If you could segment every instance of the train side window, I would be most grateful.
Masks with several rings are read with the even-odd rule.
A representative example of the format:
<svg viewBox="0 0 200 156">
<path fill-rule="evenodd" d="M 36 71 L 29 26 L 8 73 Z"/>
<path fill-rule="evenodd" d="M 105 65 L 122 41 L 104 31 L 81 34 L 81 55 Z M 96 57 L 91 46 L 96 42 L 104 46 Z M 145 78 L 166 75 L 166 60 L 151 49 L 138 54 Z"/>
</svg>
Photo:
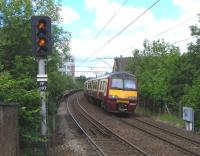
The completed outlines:
<svg viewBox="0 0 200 156">
<path fill-rule="evenodd" d="M 93 91 L 95 88 L 95 82 L 93 82 Z"/>
<path fill-rule="evenodd" d="M 105 86 L 104 90 L 106 90 L 107 86 L 107 81 L 105 81 Z"/>
<path fill-rule="evenodd" d="M 97 86 L 97 90 L 100 90 L 100 81 L 98 80 Z"/>
<path fill-rule="evenodd" d="M 95 87 L 95 82 L 93 80 L 93 86 L 92 84 L 93 88 L 92 88 L 94 91 Z"/>
<path fill-rule="evenodd" d="M 103 81 L 103 85 L 102 89 L 104 92 L 105 88 L 105 81 Z"/>
<path fill-rule="evenodd" d="M 102 81 L 100 81 L 100 90 L 102 90 Z"/>
<path fill-rule="evenodd" d="M 94 90 L 98 89 L 97 88 L 97 82 L 94 82 Z"/>
<path fill-rule="evenodd" d="M 104 86 L 104 92 L 106 90 L 107 82 L 105 80 L 104 83 L 105 81 Z"/>
<path fill-rule="evenodd" d="M 103 81 L 102 84 L 102 89 L 104 92 L 105 81 Z"/>
<path fill-rule="evenodd" d="M 91 88 L 91 82 L 89 82 L 88 87 L 90 90 Z"/>
</svg>

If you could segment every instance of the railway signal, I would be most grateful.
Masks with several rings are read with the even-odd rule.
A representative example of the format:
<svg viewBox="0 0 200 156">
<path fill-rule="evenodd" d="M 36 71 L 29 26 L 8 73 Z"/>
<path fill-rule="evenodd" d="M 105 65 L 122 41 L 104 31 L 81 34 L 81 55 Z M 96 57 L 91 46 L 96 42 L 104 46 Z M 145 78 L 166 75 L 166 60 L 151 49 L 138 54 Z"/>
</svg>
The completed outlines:
<svg viewBox="0 0 200 156">
<path fill-rule="evenodd" d="M 47 103 L 46 94 L 47 86 L 48 76 L 46 72 L 47 60 L 47 56 L 51 51 L 52 47 L 51 36 L 51 21 L 50 17 L 46 16 L 32 16 L 31 19 L 32 42 L 32 48 L 34 53 L 37 58 L 38 62 L 38 68 L 37 81 L 39 86 L 40 96 L 41 110 L 40 108 L 41 122 L 41 133 L 44 138 L 47 138 L 48 129 L 47 122 L 47 112 L 46 101 Z M 44 142 L 44 152 L 46 156 L 47 154 L 47 142 Z"/>
<path fill-rule="evenodd" d="M 47 16 L 33 16 L 31 17 L 31 21 L 32 39 L 32 47 L 33 51 L 36 56 L 37 57 L 42 58 L 46 58 L 49 53 L 51 53 L 52 46 L 51 37 L 51 19 Z"/>
</svg>

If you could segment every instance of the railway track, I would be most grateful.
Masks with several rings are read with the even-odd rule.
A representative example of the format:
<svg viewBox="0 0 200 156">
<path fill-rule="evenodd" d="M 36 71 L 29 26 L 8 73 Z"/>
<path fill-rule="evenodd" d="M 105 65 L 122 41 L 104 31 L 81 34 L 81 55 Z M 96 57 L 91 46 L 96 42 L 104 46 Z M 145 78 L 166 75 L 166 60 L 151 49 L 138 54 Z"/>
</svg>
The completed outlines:
<svg viewBox="0 0 200 156">
<path fill-rule="evenodd" d="M 129 142 L 120 136 L 119 136 L 104 126 L 99 122 L 90 116 L 86 110 L 80 105 L 78 100 L 75 96 L 70 97 L 69 101 L 67 103 L 67 108 L 74 121 L 77 125 L 83 132 L 85 134 L 92 145 L 96 150 L 98 155 L 102 155 L 104 156 L 109 155 L 113 156 L 122 155 L 146 156 L 150 156 L 146 152 L 135 145 Z"/>
<path fill-rule="evenodd" d="M 198 156 L 200 156 L 200 143 L 198 140 L 192 139 L 187 137 L 165 129 L 147 122 L 140 119 L 134 118 L 136 119 L 119 119 L 119 120 L 128 125 L 135 128 L 140 130 L 164 141 L 174 146 L 185 153 L 189 155 Z"/>
<path fill-rule="evenodd" d="M 200 139 L 194 138 L 194 135 L 193 138 L 192 138 L 188 136 L 186 136 L 187 134 L 186 132 L 184 136 L 184 134 L 179 134 L 181 133 L 176 132 L 173 130 L 166 127 L 164 128 L 158 125 L 155 125 L 157 124 L 151 122 L 144 119 L 135 118 L 135 120 L 136 120 L 143 123 L 148 125 L 152 127 L 154 127 L 158 129 L 171 135 L 173 135 L 177 137 L 180 137 L 186 140 L 186 141 L 190 141 L 194 143 L 195 145 L 195 143 L 200 145 Z"/>
</svg>

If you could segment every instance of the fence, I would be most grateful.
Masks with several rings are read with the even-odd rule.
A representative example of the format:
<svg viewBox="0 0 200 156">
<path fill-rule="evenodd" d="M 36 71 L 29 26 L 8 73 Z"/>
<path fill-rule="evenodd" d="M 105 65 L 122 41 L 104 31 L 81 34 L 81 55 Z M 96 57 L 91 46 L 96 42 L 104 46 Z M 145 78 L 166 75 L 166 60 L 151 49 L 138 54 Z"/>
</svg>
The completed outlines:
<svg viewBox="0 0 200 156">
<path fill-rule="evenodd" d="M 194 130 L 198 132 L 200 132 L 200 110 L 199 109 L 195 111 L 194 114 Z"/>
</svg>

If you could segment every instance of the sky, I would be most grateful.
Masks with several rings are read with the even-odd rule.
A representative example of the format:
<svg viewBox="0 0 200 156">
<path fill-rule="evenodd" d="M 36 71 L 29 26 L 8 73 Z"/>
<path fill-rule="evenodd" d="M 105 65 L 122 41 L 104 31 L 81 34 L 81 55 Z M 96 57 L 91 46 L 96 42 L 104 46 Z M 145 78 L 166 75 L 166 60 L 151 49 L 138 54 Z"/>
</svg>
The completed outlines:
<svg viewBox="0 0 200 156">
<path fill-rule="evenodd" d="M 113 61 L 115 57 L 131 57 L 133 49 L 143 49 L 143 43 L 146 38 L 150 41 L 160 39 L 164 39 L 167 43 L 172 43 L 181 48 L 181 52 L 185 52 L 188 43 L 195 41 L 195 38 L 191 38 L 189 26 L 194 25 L 199 25 L 197 13 L 200 13 L 200 0 L 160 0 L 149 10 L 120 34 L 112 40 L 112 38 L 126 27 L 140 15 L 157 0 L 61 0 L 62 5 L 60 13 L 62 18 L 61 26 L 67 31 L 71 33 L 72 37 L 70 45 L 70 54 L 74 56 L 75 60 L 76 76 L 85 75 L 86 77 L 100 75 L 112 71 Z M 109 24 L 107 24 L 113 15 L 114 16 Z M 107 26 L 101 31 L 105 25 Z"/>
</svg>

